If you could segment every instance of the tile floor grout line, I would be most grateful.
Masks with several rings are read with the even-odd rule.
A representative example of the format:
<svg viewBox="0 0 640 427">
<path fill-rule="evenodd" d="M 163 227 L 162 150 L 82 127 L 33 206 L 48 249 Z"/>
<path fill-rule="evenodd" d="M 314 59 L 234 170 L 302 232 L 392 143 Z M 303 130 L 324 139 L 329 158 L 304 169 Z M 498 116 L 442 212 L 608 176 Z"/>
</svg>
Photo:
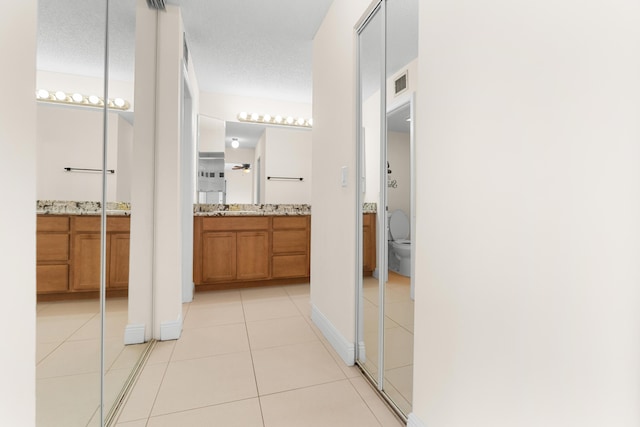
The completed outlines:
<svg viewBox="0 0 640 427">
<path fill-rule="evenodd" d="M 256 394 L 261 416 L 262 426 L 265 427 L 264 412 L 263 413 L 262 403 L 260 398 L 260 394 L 253 355 L 253 351 L 251 347 L 251 343 L 247 324 L 247 320 L 245 311 L 244 302 L 242 295 L 242 292 L 240 292 L 240 299 L 243 315 L 245 327 L 245 331 L 248 344 L 249 348 L 249 353 L 251 360 L 251 365 L 253 373 L 256 391 Z"/>
</svg>

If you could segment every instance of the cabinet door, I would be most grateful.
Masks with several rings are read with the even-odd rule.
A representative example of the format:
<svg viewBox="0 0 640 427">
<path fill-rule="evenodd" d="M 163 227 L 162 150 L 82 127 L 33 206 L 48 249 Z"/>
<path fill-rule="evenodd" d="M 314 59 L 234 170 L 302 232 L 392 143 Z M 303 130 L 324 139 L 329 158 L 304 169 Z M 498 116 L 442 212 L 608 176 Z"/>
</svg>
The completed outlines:
<svg viewBox="0 0 640 427">
<path fill-rule="evenodd" d="M 363 223 L 363 271 L 365 275 L 369 275 L 376 269 L 376 215 L 367 213 L 368 214 L 364 214 Z"/>
<path fill-rule="evenodd" d="M 36 271 L 37 293 L 59 292 L 64 292 L 68 291 L 68 265 L 58 264 L 60 265 L 38 265 Z"/>
<path fill-rule="evenodd" d="M 129 276 L 129 264 L 130 238 L 129 234 L 121 233 L 112 233 L 109 239 L 110 246 L 109 251 L 109 275 L 108 288 L 127 288 Z"/>
<path fill-rule="evenodd" d="M 236 232 L 206 232 L 202 234 L 202 278 L 203 282 L 213 282 L 230 281 L 236 278 Z"/>
<path fill-rule="evenodd" d="M 241 280 L 264 279 L 269 278 L 269 233 L 266 231 L 256 231 L 252 232 L 237 232 L 237 279 Z"/>
<path fill-rule="evenodd" d="M 100 234 L 95 233 L 76 234 L 73 239 L 74 246 L 73 251 L 73 290 L 92 290 L 96 291 L 100 289 Z"/>
</svg>

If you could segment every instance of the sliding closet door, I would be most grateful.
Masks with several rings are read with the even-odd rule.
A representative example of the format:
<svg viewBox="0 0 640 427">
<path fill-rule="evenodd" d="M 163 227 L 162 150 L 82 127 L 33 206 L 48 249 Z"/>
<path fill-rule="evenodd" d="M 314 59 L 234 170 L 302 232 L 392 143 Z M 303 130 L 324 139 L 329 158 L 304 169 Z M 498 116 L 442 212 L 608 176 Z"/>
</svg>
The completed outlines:
<svg viewBox="0 0 640 427">
<path fill-rule="evenodd" d="M 384 118 L 385 94 L 383 90 L 385 70 L 384 51 L 384 3 L 380 3 L 366 19 L 358 32 L 358 96 L 357 100 L 358 122 L 359 169 L 360 183 L 358 209 L 361 260 L 358 270 L 361 276 L 359 281 L 358 338 L 358 353 L 357 362 L 376 385 L 382 390 L 383 348 L 381 331 L 383 327 L 383 307 L 380 303 L 384 289 L 384 282 L 386 259 L 386 249 L 383 243 L 386 226 L 385 189 L 381 182 L 386 177 L 381 173 L 380 166 L 385 160 L 385 122 Z"/>
</svg>

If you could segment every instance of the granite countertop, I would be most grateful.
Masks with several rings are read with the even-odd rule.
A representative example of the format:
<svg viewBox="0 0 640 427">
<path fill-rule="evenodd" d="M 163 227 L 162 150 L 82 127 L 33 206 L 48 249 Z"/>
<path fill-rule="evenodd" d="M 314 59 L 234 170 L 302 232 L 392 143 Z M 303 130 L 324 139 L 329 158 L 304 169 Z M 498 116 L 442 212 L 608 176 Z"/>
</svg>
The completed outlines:
<svg viewBox="0 0 640 427">
<path fill-rule="evenodd" d="M 311 206 L 307 204 L 231 204 L 227 205 L 219 204 L 194 204 L 194 216 L 284 216 L 307 215 L 311 215 Z"/>
<path fill-rule="evenodd" d="M 363 203 L 363 213 L 377 213 L 377 203 L 370 202 L 367 202 Z"/>
<path fill-rule="evenodd" d="M 230 204 L 226 205 L 218 204 L 194 204 L 193 208 L 194 216 L 278 216 L 311 215 L 311 205 L 305 204 Z M 43 215 L 101 215 L 101 202 L 92 201 L 38 200 L 36 204 L 36 213 Z M 106 213 L 110 216 L 131 216 L 131 204 L 127 202 L 107 202 Z"/>
<path fill-rule="evenodd" d="M 94 201 L 72 201 L 50 200 L 38 200 L 36 204 L 36 214 L 59 215 L 101 215 L 101 203 Z M 107 202 L 106 211 L 107 215 L 112 216 L 129 216 L 131 213 L 131 205 L 127 202 Z"/>
</svg>

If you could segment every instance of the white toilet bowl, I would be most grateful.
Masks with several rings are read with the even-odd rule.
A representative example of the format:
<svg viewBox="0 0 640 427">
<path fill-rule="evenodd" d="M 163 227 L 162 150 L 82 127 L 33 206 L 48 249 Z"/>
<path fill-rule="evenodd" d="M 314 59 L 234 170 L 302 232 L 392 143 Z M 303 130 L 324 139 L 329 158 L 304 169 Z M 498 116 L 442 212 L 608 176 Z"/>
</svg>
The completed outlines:
<svg viewBox="0 0 640 427">
<path fill-rule="evenodd" d="M 401 210 L 395 210 L 391 215 L 389 219 L 389 269 L 393 270 L 402 275 L 410 277 L 411 273 L 411 241 L 407 239 L 410 233 L 410 222 L 406 214 Z"/>
</svg>

